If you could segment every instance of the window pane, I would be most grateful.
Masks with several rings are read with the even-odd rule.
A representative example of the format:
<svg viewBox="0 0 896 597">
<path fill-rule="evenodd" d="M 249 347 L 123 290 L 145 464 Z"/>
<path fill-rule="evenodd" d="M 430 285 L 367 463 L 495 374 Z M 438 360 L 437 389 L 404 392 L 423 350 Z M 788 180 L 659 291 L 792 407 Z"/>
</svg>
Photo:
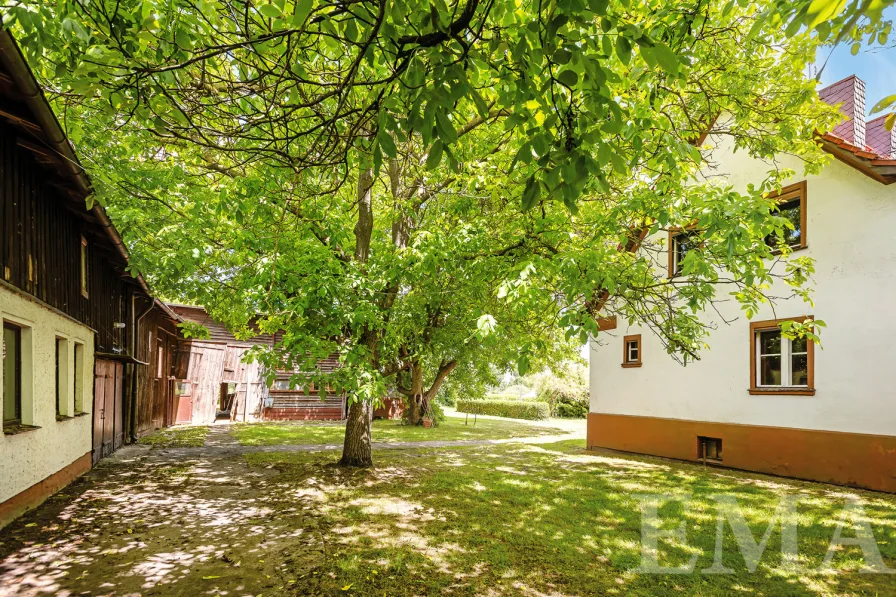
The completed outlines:
<svg viewBox="0 0 896 597">
<path fill-rule="evenodd" d="M 777 355 L 781 354 L 781 332 L 778 330 L 771 330 L 758 333 L 759 337 L 760 355 Z"/>
<path fill-rule="evenodd" d="M 796 338 L 791 341 L 791 353 L 803 353 L 807 352 L 807 340 L 804 336 L 803 338 Z"/>
<path fill-rule="evenodd" d="M 8 325 L 4 325 L 3 332 L 3 421 L 16 421 L 20 419 L 20 333 L 19 329 Z"/>
<path fill-rule="evenodd" d="M 775 215 L 786 219 L 793 225 L 793 230 L 785 229 L 784 234 L 783 243 L 789 246 L 799 246 L 801 243 L 801 203 L 799 199 L 795 199 L 779 205 Z M 776 234 L 771 234 L 766 239 L 766 243 L 770 246 L 775 247 L 779 244 L 779 240 Z"/>
<path fill-rule="evenodd" d="M 286 391 L 295 390 L 299 388 L 293 386 L 288 379 L 279 379 L 274 382 L 271 388 L 273 390 Z"/>
<path fill-rule="evenodd" d="M 59 415 L 62 413 L 62 408 L 63 392 L 61 386 L 62 381 L 61 376 L 61 369 L 60 371 L 62 357 L 61 352 L 62 346 L 62 342 L 60 338 L 56 338 L 55 347 L 56 384 L 56 414 Z"/>
<path fill-rule="evenodd" d="M 792 355 L 792 385 L 801 386 L 808 386 L 808 358 L 806 354 Z"/>
<path fill-rule="evenodd" d="M 781 356 L 762 356 L 760 359 L 760 385 L 769 386 L 781 386 Z"/>
</svg>

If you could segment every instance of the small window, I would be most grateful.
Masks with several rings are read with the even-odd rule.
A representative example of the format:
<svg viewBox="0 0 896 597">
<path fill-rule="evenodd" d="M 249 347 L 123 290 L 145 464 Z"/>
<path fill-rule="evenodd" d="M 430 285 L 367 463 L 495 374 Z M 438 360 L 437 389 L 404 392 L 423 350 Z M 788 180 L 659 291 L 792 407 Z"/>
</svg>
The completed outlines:
<svg viewBox="0 0 896 597">
<path fill-rule="evenodd" d="M 156 379 L 163 379 L 164 367 L 164 352 L 163 347 L 160 342 L 157 346 L 157 362 Z"/>
<path fill-rule="evenodd" d="M 81 295 L 86 298 L 88 297 L 88 262 L 89 264 L 88 255 L 88 246 L 86 238 L 81 237 L 80 257 L 80 285 Z"/>
<path fill-rule="evenodd" d="M 3 364 L 3 426 L 20 424 L 22 420 L 22 356 L 21 343 L 22 337 L 21 328 L 10 323 L 3 322 L 3 352 L 2 356 Z"/>
<path fill-rule="evenodd" d="M 774 193 L 768 196 L 777 201 L 777 207 L 773 215 L 784 218 L 789 222 L 793 229 L 785 228 L 783 238 L 779 238 L 774 232 L 766 237 L 766 244 L 775 249 L 780 249 L 782 245 L 796 250 L 807 247 L 806 233 L 807 211 L 807 185 L 806 180 L 796 184 L 783 187 L 779 193 Z"/>
<path fill-rule="evenodd" d="M 680 230 L 669 232 L 669 261 L 668 265 L 669 277 L 673 277 L 682 273 L 682 265 L 688 253 L 699 246 L 699 233 L 695 230 L 689 230 L 685 231 Z"/>
<path fill-rule="evenodd" d="M 73 369 L 74 383 L 74 414 L 86 412 L 84 401 L 83 383 L 84 379 L 84 344 L 75 341 L 74 346 L 73 357 L 74 365 Z"/>
<path fill-rule="evenodd" d="M 56 415 L 58 418 L 71 416 L 70 402 L 69 381 L 69 353 L 68 349 L 69 343 L 67 339 L 60 337 L 56 337 L 55 342 L 55 365 L 56 369 L 55 380 Z"/>
<path fill-rule="evenodd" d="M 813 342 L 806 338 L 787 339 L 781 332 L 780 323 L 784 321 L 805 321 L 806 318 L 795 318 L 751 323 L 751 382 L 750 389 L 751 393 L 814 394 L 814 349 Z"/>
<path fill-rule="evenodd" d="M 66 397 L 65 393 L 63 375 L 61 370 L 65 365 L 64 357 L 62 353 L 62 343 L 65 341 L 61 338 L 57 337 L 55 343 L 55 383 L 56 413 L 57 417 L 63 414 L 65 409 L 64 404 Z"/>
<path fill-rule="evenodd" d="M 722 439 L 700 436 L 698 436 L 698 459 L 704 462 L 710 461 L 717 462 L 722 462 Z"/>
<path fill-rule="evenodd" d="M 641 358 L 641 335 L 624 336 L 623 346 L 624 345 L 623 367 L 640 367 L 642 363 Z"/>
</svg>

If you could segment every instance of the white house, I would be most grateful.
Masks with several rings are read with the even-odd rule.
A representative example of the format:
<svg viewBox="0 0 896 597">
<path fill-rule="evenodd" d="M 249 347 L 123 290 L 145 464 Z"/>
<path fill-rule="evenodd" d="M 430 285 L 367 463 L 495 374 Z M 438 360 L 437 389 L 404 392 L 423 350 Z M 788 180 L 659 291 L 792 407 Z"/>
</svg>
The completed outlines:
<svg viewBox="0 0 896 597">
<path fill-rule="evenodd" d="M 896 302 L 896 184 L 896 137 L 883 127 L 883 117 L 866 123 L 863 81 L 852 76 L 819 92 L 822 99 L 840 107 L 849 119 L 818 140 L 835 158 L 819 175 L 794 178 L 781 194 L 781 208 L 797 226 L 790 241 L 797 252 L 815 259 L 814 308 L 799 298 L 783 300 L 748 321 L 734 300 L 719 305 L 719 312 L 703 313 L 704 320 L 715 325 L 700 360 L 683 366 L 669 356 L 649 329 L 606 320 L 599 338 L 591 341 L 590 376 L 591 399 L 587 439 L 588 448 L 599 447 L 708 463 L 740 469 L 896 492 L 896 350 L 892 349 L 896 325 L 890 309 Z M 725 139 L 709 137 L 718 174 L 740 191 L 765 179 L 770 165 L 734 152 Z M 823 349 L 808 341 L 791 341 L 780 336 L 779 321 L 810 317 L 823 320 L 827 325 L 821 335 Z M 779 156 L 778 162 L 798 173 L 804 170 L 795 157 Z M 671 237 L 669 263 L 673 269 L 679 243 Z"/>
</svg>

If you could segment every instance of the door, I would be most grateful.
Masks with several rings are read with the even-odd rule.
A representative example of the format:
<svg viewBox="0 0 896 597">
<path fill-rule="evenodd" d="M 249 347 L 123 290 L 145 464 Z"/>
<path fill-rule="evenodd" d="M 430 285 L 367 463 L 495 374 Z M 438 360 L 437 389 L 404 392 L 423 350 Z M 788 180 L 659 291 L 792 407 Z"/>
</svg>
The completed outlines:
<svg viewBox="0 0 896 597">
<path fill-rule="evenodd" d="M 109 455 L 123 442 L 123 367 L 121 363 L 107 360 L 97 359 L 95 365 L 95 384 L 93 422 L 93 449 L 92 458 L 94 465 L 102 458 Z"/>
<path fill-rule="evenodd" d="M 175 420 L 175 424 L 182 424 L 192 422 L 193 400 L 193 383 L 189 380 L 174 380 L 174 392 L 177 403 L 177 407 Z"/>
</svg>

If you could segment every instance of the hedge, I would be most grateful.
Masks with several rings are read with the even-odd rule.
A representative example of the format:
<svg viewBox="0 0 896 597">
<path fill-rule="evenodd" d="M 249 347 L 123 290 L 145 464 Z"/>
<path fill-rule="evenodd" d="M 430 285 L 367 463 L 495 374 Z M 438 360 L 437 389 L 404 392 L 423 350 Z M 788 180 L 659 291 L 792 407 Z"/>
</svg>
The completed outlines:
<svg viewBox="0 0 896 597">
<path fill-rule="evenodd" d="M 537 420 L 547 419 L 550 415 L 550 409 L 548 404 L 543 402 L 510 400 L 479 400 L 459 399 L 455 402 L 457 412 L 473 414 L 480 414 L 520 419 Z"/>
</svg>

